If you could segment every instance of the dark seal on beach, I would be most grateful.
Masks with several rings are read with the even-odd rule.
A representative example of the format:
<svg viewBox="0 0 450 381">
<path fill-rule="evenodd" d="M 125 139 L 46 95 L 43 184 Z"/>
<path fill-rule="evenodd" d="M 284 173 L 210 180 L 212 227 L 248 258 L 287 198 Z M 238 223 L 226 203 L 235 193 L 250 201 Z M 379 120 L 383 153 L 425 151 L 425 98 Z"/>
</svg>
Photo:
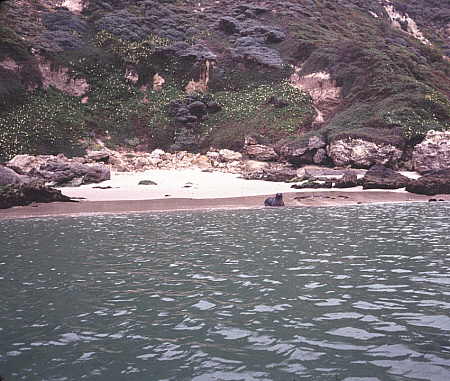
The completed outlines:
<svg viewBox="0 0 450 381">
<path fill-rule="evenodd" d="M 265 200 L 264 203 L 265 206 L 284 206 L 283 198 L 282 193 L 277 193 L 275 197 L 270 197 Z"/>
</svg>

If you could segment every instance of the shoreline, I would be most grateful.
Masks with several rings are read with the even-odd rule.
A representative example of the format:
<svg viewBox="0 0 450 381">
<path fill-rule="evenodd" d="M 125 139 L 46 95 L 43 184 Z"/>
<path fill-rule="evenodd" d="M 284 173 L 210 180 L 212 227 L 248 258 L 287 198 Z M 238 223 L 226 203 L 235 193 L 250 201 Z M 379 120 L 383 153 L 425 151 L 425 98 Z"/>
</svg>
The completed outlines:
<svg viewBox="0 0 450 381">
<path fill-rule="evenodd" d="M 237 210 L 252 209 L 264 209 L 263 203 L 266 197 L 274 196 L 272 194 L 262 195 L 221 198 L 176 198 L 132 200 L 98 201 L 40 203 L 0 210 L 0 220 L 34 218 L 69 217 L 76 217 L 96 215 L 176 212 L 187 211 Z M 405 191 L 352 191 L 320 190 L 318 191 L 301 191 L 284 193 L 285 207 L 326 207 L 379 204 L 427 202 L 432 198 L 450 201 L 450 195 L 441 195 L 431 196 L 412 194 Z"/>
</svg>

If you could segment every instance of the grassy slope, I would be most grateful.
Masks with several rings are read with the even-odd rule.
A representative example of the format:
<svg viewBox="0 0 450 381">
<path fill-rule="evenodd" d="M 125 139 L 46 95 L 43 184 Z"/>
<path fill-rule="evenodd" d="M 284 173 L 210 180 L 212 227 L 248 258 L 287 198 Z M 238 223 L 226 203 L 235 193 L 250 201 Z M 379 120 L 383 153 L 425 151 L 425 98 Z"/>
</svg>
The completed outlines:
<svg viewBox="0 0 450 381">
<path fill-rule="evenodd" d="M 0 61 L 9 56 L 22 64 L 18 74 L 0 68 L 0 156 L 4 159 L 20 152 L 54 152 L 77 146 L 77 140 L 93 131 L 108 132 L 116 143 L 133 145 L 144 143 L 150 148 L 158 146 L 167 148 L 172 141 L 176 128 L 166 111 L 169 101 L 183 98 L 182 88 L 198 69 L 194 62 L 182 61 L 156 54 L 157 48 L 171 43 L 169 35 L 194 28 L 183 36 L 190 44 L 207 45 L 219 58 L 210 83 L 211 97 L 224 107 L 197 126 L 196 133 L 204 136 L 204 143 L 239 148 L 246 133 L 260 133 L 273 141 L 296 133 L 299 128 L 312 122 L 314 113 L 309 96 L 285 86 L 282 81 L 289 75 L 289 68 L 271 69 L 233 60 L 228 51 L 232 41 L 216 28 L 218 16 L 222 14 L 239 15 L 234 3 L 223 0 L 202 17 L 193 12 L 191 2 L 180 0 L 149 8 L 141 1 L 90 1 L 90 6 L 81 17 L 73 17 L 65 11 L 47 11 L 34 0 L 29 0 L 26 20 L 12 1 L 1 8 Z M 343 102 L 334 117 L 317 132 L 330 140 L 345 136 L 363 136 L 370 140 L 400 144 L 418 141 L 428 129 L 450 129 L 450 64 L 441 57 L 445 48 L 441 28 L 448 14 L 446 5 L 436 5 L 434 12 L 428 12 L 429 5 L 423 0 L 408 2 L 397 0 L 396 5 L 417 17 L 418 26 L 428 26 L 426 37 L 435 44 L 429 48 L 400 31 L 392 29 L 381 7 L 370 1 L 341 1 L 312 0 L 299 7 L 297 1 L 274 2 L 275 14 L 257 16 L 258 22 L 277 25 L 287 33 L 288 38 L 281 43 L 269 46 L 279 50 L 286 64 L 302 65 L 303 74 L 321 71 L 328 71 L 343 90 Z M 37 48 L 55 64 L 71 68 L 74 76 L 86 77 L 90 85 L 89 103 L 83 105 L 78 98 L 62 94 L 55 89 L 25 93 L 25 89 L 40 83 L 35 61 L 30 53 L 31 46 Z M 163 73 L 167 81 L 163 92 L 139 91 L 138 87 L 156 72 Z M 135 86 L 123 77 L 124 70 L 130 64 L 140 73 L 140 82 Z M 109 34 L 94 28 L 97 21 L 118 11 L 122 8 L 119 19 L 110 17 L 102 25 L 109 30 Z M 276 108 L 266 102 L 272 96 L 289 101 L 288 108 Z M 170 20 L 180 30 L 158 29 L 157 17 Z M 369 14 L 369 10 L 377 14 L 378 18 Z M 31 24 L 27 21 L 41 17 Z"/>
</svg>

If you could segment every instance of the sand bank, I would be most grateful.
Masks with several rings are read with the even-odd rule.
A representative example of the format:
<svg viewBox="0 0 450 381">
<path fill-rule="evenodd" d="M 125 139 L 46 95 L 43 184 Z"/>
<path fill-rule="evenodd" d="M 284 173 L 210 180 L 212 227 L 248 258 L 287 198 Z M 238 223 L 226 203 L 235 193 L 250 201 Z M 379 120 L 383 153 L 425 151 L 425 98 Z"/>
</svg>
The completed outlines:
<svg viewBox="0 0 450 381">
<path fill-rule="evenodd" d="M 98 184 L 87 185 L 74 188 L 61 188 L 62 192 L 71 197 L 83 198 L 79 202 L 39 204 L 0 210 L 0 218 L 43 217 L 47 216 L 145 212 L 188 210 L 237 209 L 261 208 L 265 198 L 279 192 L 283 193 L 286 206 L 301 207 L 333 206 L 371 203 L 428 201 L 431 196 L 417 195 L 400 190 L 389 191 L 369 190 L 363 191 L 361 187 L 356 187 L 349 190 L 293 190 L 290 183 L 281 183 L 240 179 L 239 175 L 219 172 L 203 172 L 199 170 L 155 170 L 138 173 L 113 173 L 111 180 Z M 142 180 L 151 180 L 157 185 L 137 185 Z M 432 196 L 441 199 L 450 200 L 450 195 Z"/>
</svg>

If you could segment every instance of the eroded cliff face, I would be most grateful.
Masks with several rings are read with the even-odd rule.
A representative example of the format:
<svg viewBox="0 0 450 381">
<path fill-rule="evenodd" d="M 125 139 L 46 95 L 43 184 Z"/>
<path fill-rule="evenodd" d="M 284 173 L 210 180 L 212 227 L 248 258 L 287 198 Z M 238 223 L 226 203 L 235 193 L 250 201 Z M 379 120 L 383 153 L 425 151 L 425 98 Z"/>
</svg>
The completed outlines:
<svg viewBox="0 0 450 381">
<path fill-rule="evenodd" d="M 335 80 L 331 79 L 330 73 L 325 72 L 319 72 L 306 75 L 300 75 L 301 68 L 296 68 L 295 72 L 290 79 L 293 86 L 308 93 L 312 97 L 317 115 L 314 121 L 314 125 L 320 125 L 326 122 L 335 112 L 335 111 L 342 101 L 341 88 L 338 87 Z"/>
<path fill-rule="evenodd" d="M 82 96 L 90 89 L 86 79 L 80 78 L 76 78 L 70 73 L 70 69 L 66 67 L 57 67 L 50 61 L 41 56 L 38 55 L 33 58 L 38 69 L 41 84 L 34 83 L 27 87 L 27 91 L 32 91 L 39 87 L 46 89 L 50 87 L 50 86 L 67 94 L 75 96 Z M 0 67 L 5 69 L 14 73 L 20 73 L 23 66 L 11 58 L 6 58 L 0 62 Z"/>
<path fill-rule="evenodd" d="M 86 0 L 64 0 L 61 2 L 61 6 L 66 8 L 70 10 L 71 12 L 79 14 L 88 6 L 88 1 Z"/>
<path fill-rule="evenodd" d="M 393 27 L 404 31 L 413 37 L 425 44 L 431 45 L 430 41 L 426 38 L 413 19 L 406 13 L 402 13 L 389 1 L 385 1 L 384 9 L 385 9 L 392 23 Z"/>
<path fill-rule="evenodd" d="M 114 143 L 151 148 L 180 146 L 179 141 L 189 141 L 189 149 L 206 149 L 208 145 L 237 149 L 243 149 L 245 136 L 260 135 L 265 144 L 257 144 L 259 150 L 272 152 L 270 146 L 287 137 L 307 141 L 314 136 L 330 148 L 310 149 L 300 159 L 317 163 L 333 162 L 345 165 L 365 166 L 369 162 L 393 163 L 400 160 L 399 146 L 376 138 L 387 133 L 395 139 L 400 136 L 403 144 L 415 144 L 431 129 L 448 129 L 450 117 L 450 66 L 441 56 L 450 53 L 450 25 L 445 18 L 450 6 L 435 0 L 412 0 L 406 3 L 399 0 L 343 0 L 339 3 L 312 1 L 247 1 L 221 0 L 210 2 L 179 0 L 175 2 L 123 0 L 63 0 L 51 1 L 11 0 L 0 7 L 0 101 L 9 107 L 8 100 L 14 96 L 26 122 L 19 132 L 8 126 L 17 125 L 13 113 L 0 115 L 0 147 L 33 129 L 33 107 L 27 107 L 26 98 L 51 110 L 59 104 L 50 88 L 63 97 L 71 109 L 71 121 L 81 127 L 79 134 L 110 134 Z M 342 133 L 357 140 L 340 144 L 335 137 Z M 202 113 L 193 114 L 189 106 L 202 103 Z M 27 144 L 8 145 L 8 150 L 21 150 Z M 375 151 L 381 154 L 379 159 L 360 159 L 359 155 L 376 157 Z M 57 119 L 40 124 L 57 125 Z M 64 142 L 63 136 L 51 137 Z M 21 93 L 28 90 L 28 98 Z"/>
</svg>

